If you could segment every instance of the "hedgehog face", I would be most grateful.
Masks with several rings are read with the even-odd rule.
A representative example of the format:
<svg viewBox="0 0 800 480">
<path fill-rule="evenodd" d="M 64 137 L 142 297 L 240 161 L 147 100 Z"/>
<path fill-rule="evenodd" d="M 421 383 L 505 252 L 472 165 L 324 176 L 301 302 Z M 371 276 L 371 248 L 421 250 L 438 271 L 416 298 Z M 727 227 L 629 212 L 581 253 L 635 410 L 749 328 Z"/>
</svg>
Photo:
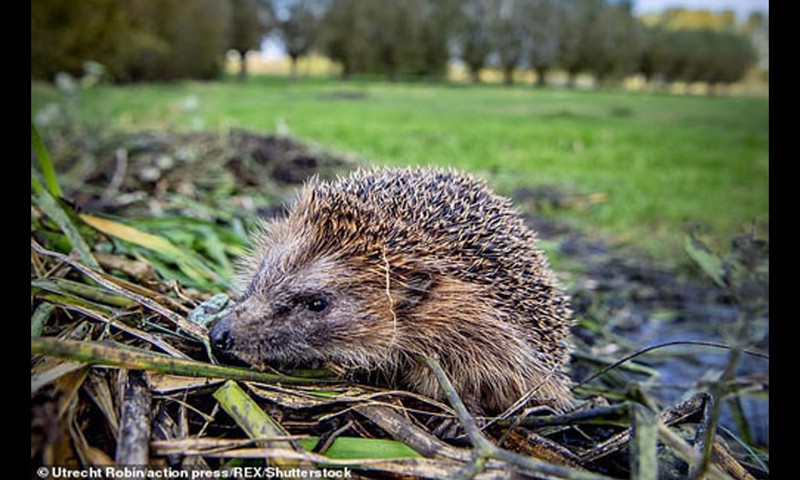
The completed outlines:
<svg viewBox="0 0 800 480">
<path fill-rule="evenodd" d="M 253 276 L 231 315 L 213 326 L 210 332 L 212 345 L 217 353 L 236 357 L 256 366 L 274 363 L 306 364 L 315 361 L 329 361 L 350 367 L 368 367 L 376 363 L 375 352 L 387 352 L 393 338 L 391 331 L 383 332 L 381 314 L 374 311 L 375 301 L 363 282 L 364 274 L 333 258 L 319 258 L 300 260 L 285 249 L 266 255 L 259 269 Z M 351 280 L 358 276 L 363 280 L 359 285 L 353 284 Z"/>
</svg>

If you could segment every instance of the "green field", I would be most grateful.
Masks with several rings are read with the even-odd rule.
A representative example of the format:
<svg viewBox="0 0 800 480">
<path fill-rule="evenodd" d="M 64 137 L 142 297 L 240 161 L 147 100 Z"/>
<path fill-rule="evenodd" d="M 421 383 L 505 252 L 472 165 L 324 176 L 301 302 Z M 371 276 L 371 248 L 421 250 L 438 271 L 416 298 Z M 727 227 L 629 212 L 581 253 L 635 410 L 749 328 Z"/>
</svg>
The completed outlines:
<svg viewBox="0 0 800 480">
<path fill-rule="evenodd" d="M 487 177 L 499 191 L 509 194 L 521 186 L 554 185 L 580 197 L 597 193 L 602 202 L 562 212 L 565 217 L 592 231 L 645 247 L 649 251 L 667 256 L 679 252 L 686 223 L 699 224 L 721 241 L 756 224 L 761 235 L 768 236 L 768 98 L 690 97 L 644 93 L 536 90 L 529 86 L 507 87 L 364 82 L 344 83 L 334 80 L 311 80 L 292 85 L 282 78 L 256 77 L 243 84 L 233 81 L 207 83 L 185 82 L 164 85 L 98 86 L 83 91 L 77 105 L 82 122 L 127 130 L 148 129 L 218 129 L 241 127 L 263 132 L 284 131 L 332 150 L 355 155 L 367 162 L 390 165 L 427 164 L 447 165 L 475 171 Z M 60 96 L 52 87 L 32 84 L 32 114 Z"/>
</svg>

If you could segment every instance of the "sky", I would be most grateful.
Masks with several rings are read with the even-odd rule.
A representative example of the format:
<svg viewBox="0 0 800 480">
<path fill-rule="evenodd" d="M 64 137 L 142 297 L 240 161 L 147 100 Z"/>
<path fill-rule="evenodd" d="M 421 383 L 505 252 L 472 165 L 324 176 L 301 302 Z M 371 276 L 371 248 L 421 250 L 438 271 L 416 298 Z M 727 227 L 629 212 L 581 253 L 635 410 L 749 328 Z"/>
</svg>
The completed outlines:
<svg viewBox="0 0 800 480">
<path fill-rule="evenodd" d="M 743 19 L 752 11 L 757 10 L 769 12 L 769 0 L 635 0 L 634 4 L 636 12 L 641 13 L 649 13 L 661 11 L 670 7 L 678 7 L 694 9 L 721 10 L 731 9 L 735 11 L 738 18 Z"/>
</svg>

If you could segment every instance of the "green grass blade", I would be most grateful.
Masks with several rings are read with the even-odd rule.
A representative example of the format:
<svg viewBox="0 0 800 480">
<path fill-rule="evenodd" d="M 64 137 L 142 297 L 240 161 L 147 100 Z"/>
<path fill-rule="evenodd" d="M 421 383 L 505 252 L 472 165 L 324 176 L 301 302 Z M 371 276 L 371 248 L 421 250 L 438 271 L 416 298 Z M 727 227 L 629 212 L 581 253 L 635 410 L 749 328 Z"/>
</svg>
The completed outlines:
<svg viewBox="0 0 800 480">
<path fill-rule="evenodd" d="M 180 249 L 166 239 L 111 220 L 87 214 L 81 214 L 80 216 L 83 221 L 100 232 L 129 242 L 157 252 L 169 257 L 181 258 L 185 257 L 185 252 Z"/>
<path fill-rule="evenodd" d="M 38 205 L 47 216 L 55 222 L 68 238 L 72 247 L 76 250 L 82 263 L 98 271 L 102 271 L 101 267 L 90 251 L 90 249 L 67 214 L 64 210 L 48 191 L 43 190 L 36 195 L 36 201 Z"/>
<path fill-rule="evenodd" d="M 44 188 L 41 183 L 38 177 L 40 173 L 31 165 L 31 187 L 34 193 L 38 194 L 44 190 Z"/>
<path fill-rule="evenodd" d="M 181 249 L 166 238 L 148 233 L 130 226 L 104 218 L 86 214 L 81 214 L 81 219 L 90 226 L 105 234 L 161 254 L 175 263 L 182 272 L 198 284 L 205 284 L 209 279 L 225 284 L 223 279 L 189 251 Z"/>
<path fill-rule="evenodd" d="M 203 243 L 203 247 L 209 257 L 213 259 L 219 266 L 224 275 L 232 278 L 234 271 L 233 267 L 225 252 L 225 245 L 216 233 L 215 231 L 209 228 L 201 228 L 198 232 L 202 234 Z"/>
<path fill-rule="evenodd" d="M 631 479 L 638 480 L 656 480 L 658 476 L 656 414 L 642 404 L 632 404 L 631 409 L 632 437 L 630 444 Z"/>
<path fill-rule="evenodd" d="M 33 122 L 31 125 L 31 144 L 37 156 L 49 193 L 56 198 L 62 197 L 63 195 L 52 161 L 40 135 Z"/>
<path fill-rule="evenodd" d="M 68 340 L 41 337 L 31 340 L 31 355 L 39 354 L 99 365 L 136 369 L 193 377 L 222 378 L 232 380 L 242 380 L 269 383 L 300 384 L 318 384 L 331 382 L 321 379 L 307 379 L 267 373 L 235 367 L 220 366 L 198 361 L 177 358 L 140 349 L 118 345 L 95 342 Z"/>
<path fill-rule="evenodd" d="M 106 306 L 96 304 L 85 299 L 68 294 L 58 293 L 38 287 L 32 283 L 32 295 L 38 299 L 59 306 L 67 305 L 78 308 L 94 311 L 106 315 L 113 315 L 113 310 Z"/>
<path fill-rule="evenodd" d="M 350 459 L 383 459 L 388 460 L 412 458 L 420 458 L 420 454 L 401 442 L 384 439 L 349 437 L 338 437 L 324 454 L 329 458 L 345 460 Z M 297 442 L 307 451 L 311 452 L 319 440 L 318 436 L 305 439 L 301 439 Z"/>
<path fill-rule="evenodd" d="M 82 283 L 62 278 L 54 278 L 52 279 L 39 279 L 31 281 L 31 286 L 60 294 L 71 296 L 76 296 L 91 301 L 114 307 L 126 308 L 131 306 L 135 303 L 128 298 L 109 292 L 106 290 Z"/>
<path fill-rule="evenodd" d="M 684 244 L 685 249 L 688 254 L 707 275 L 713 279 L 716 284 L 723 288 L 726 287 L 723 278 L 724 273 L 721 259 L 709 251 L 708 247 L 698 239 L 694 237 L 686 237 Z"/>
<path fill-rule="evenodd" d="M 213 394 L 213 395 L 223 408 L 245 432 L 251 438 L 258 438 L 279 437 L 288 435 L 284 428 L 271 417 L 243 390 L 234 381 L 228 381 Z M 273 457 L 272 461 L 279 467 L 294 467 L 298 465 L 298 461 Z M 292 450 L 292 444 L 286 440 L 279 442 L 270 442 L 271 447 Z"/>
<path fill-rule="evenodd" d="M 37 337 L 41 335 L 44 325 L 50 316 L 55 307 L 49 303 L 41 303 L 34 312 L 31 318 L 31 337 Z"/>
<path fill-rule="evenodd" d="M 214 393 L 214 397 L 250 438 L 263 438 L 284 436 L 288 433 L 271 417 L 259 407 L 252 397 L 234 382 L 228 381 Z M 326 457 L 339 460 L 358 459 L 383 459 L 388 460 L 414 458 L 419 458 L 420 454 L 401 442 L 391 440 L 349 437 L 339 437 L 331 445 L 325 453 Z M 301 447 L 310 453 L 320 440 L 316 437 L 297 440 Z M 290 442 L 270 442 L 270 447 L 292 449 Z"/>
</svg>

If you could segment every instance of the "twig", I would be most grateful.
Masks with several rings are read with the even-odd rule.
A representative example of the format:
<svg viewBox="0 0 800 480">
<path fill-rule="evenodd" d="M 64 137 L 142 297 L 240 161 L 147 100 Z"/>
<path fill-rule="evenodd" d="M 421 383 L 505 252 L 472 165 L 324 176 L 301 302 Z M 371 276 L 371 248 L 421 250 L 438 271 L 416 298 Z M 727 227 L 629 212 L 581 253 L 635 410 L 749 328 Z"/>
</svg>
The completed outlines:
<svg viewBox="0 0 800 480">
<path fill-rule="evenodd" d="M 735 478 L 737 480 L 755 480 L 755 477 L 737 460 L 733 456 L 723 444 L 716 438 L 713 445 L 712 456 L 715 466 L 717 466 L 723 471 Z"/>
<path fill-rule="evenodd" d="M 715 396 L 710 394 L 703 408 L 702 420 L 698 425 L 695 436 L 694 448 L 697 458 L 706 458 L 710 459 L 710 453 L 714 438 L 713 434 L 709 435 L 709 431 L 714 431 L 717 426 L 712 423 L 713 419 L 713 413 L 715 406 L 718 402 Z M 689 478 L 696 479 L 702 479 L 708 468 L 708 462 L 701 462 L 697 464 L 690 465 L 689 474 Z"/>
<path fill-rule="evenodd" d="M 708 398 L 708 394 L 699 392 L 685 401 L 659 413 L 658 420 L 661 423 L 669 426 L 678 424 L 700 411 L 703 407 Z M 591 450 L 580 455 L 581 463 L 591 462 L 617 451 L 629 442 L 631 435 L 631 429 L 629 428 L 615 435 L 601 443 Z"/>
<path fill-rule="evenodd" d="M 149 446 L 151 426 L 150 418 L 151 404 L 151 395 L 146 381 L 145 372 L 140 370 L 132 370 L 128 372 L 124 393 L 124 398 L 121 409 L 120 427 L 117 439 L 117 445 L 115 461 L 117 465 L 143 466 L 148 464 L 149 456 Z"/>
<path fill-rule="evenodd" d="M 703 425 L 704 430 L 698 431 L 696 447 L 701 453 L 700 461 L 690 465 L 689 477 L 694 480 L 702 480 L 711 466 L 715 443 L 715 437 L 724 398 L 729 392 L 729 386 L 736 379 L 736 370 L 742 355 L 748 351 L 744 349 L 749 342 L 749 324 L 759 316 L 759 311 L 764 307 L 759 300 L 743 292 L 753 290 L 751 282 L 766 280 L 760 277 L 758 265 L 759 261 L 758 255 L 750 255 L 757 252 L 747 251 L 747 246 L 753 247 L 755 239 L 755 232 L 753 229 L 743 248 L 737 255 L 735 243 L 731 255 L 732 263 L 727 259 L 723 260 L 706 251 L 705 246 L 695 238 L 687 239 L 688 251 L 700 265 L 727 293 L 733 297 L 740 310 L 736 323 L 733 338 L 734 346 L 730 351 L 725 369 L 717 381 L 711 383 L 709 390 L 712 401 L 707 404 Z M 695 250 L 693 241 L 699 243 L 701 248 Z M 746 253 L 746 258 L 739 259 L 735 257 Z M 744 278 L 737 274 L 738 269 Z"/>
<path fill-rule="evenodd" d="M 401 415 L 387 406 L 371 403 L 354 407 L 355 411 L 364 416 L 376 424 L 396 440 L 402 442 L 425 457 L 443 457 L 465 461 L 469 459 L 469 453 L 462 449 L 456 448 L 434 437 L 424 430 L 414 425 Z"/>
<path fill-rule="evenodd" d="M 615 405 L 593 408 L 593 409 L 558 415 L 552 415 L 537 417 L 527 417 L 519 422 L 519 426 L 530 428 L 538 428 L 548 426 L 573 425 L 575 424 L 596 423 L 594 419 L 615 416 L 622 416 L 630 407 L 629 403 L 620 403 Z M 511 420 L 500 420 L 495 423 L 499 426 L 507 427 L 511 425 Z"/>
<path fill-rule="evenodd" d="M 328 450 L 339 436 L 340 436 L 345 432 L 353 427 L 354 423 L 352 420 L 348 420 L 345 424 L 330 432 L 325 433 L 320 436 L 319 440 L 312 450 L 315 453 L 326 454 Z"/>
<path fill-rule="evenodd" d="M 672 341 L 644 348 L 624 357 L 621 359 L 603 368 L 583 381 L 572 386 L 573 389 L 577 388 L 586 384 L 609 371 L 614 369 L 632 359 L 649 352 L 657 349 L 679 345 L 693 345 L 732 350 L 736 348 L 725 344 L 715 342 L 703 341 Z M 757 351 L 741 349 L 741 353 L 743 353 L 765 359 L 769 360 L 769 355 Z"/>
<path fill-rule="evenodd" d="M 581 463 L 577 455 L 567 448 L 545 436 L 529 431 L 522 432 L 518 433 L 510 430 L 504 434 L 506 442 L 507 448 L 518 453 L 537 458 L 550 463 L 575 468 L 581 468 Z M 499 438 L 495 444 L 502 449 L 503 444 Z"/>
<path fill-rule="evenodd" d="M 683 439 L 678 435 L 670 430 L 666 425 L 658 424 L 658 435 L 660 440 L 667 445 L 688 463 L 691 465 L 700 461 L 691 446 Z M 710 465 L 708 471 L 706 472 L 708 476 L 715 480 L 731 480 L 731 477 L 714 465 Z"/>
<path fill-rule="evenodd" d="M 735 372 L 743 349 L 737 347 L 732 349 L 725 369 L 719 380 L 712 385 L 709 400 L 704 411 L 704 420 L 701 428 L 698 432 L 698 440 L 696 447 L 701 455 L 701 462 L 690 466 L 689 478 L 696 480 L 702 479 L 711 465 L 713 446 L 720 414 L 722 401 L 725 391 L 726 385 L 735 378 Z"/>
<path fill-rule="evenodd" d="M 482 470 L 488 459 L 495 459 L 503 461 L 524 473 L 532 475 L 542 475 L 573 480 L 589 480 L 608 479 L 608 477 L 589 472 L 551 464 L 497 447 L 486 438 L 482 433 L 448 378 L 437 359 L 419 354 L 415 357 L 430 369 L 438 381 L 466 432 L 473 446 L 474 457 L 472 463 L 460 472 L 464 477 L 470 478 Z"/>
<path fill-rule="evenodd" d="M 127 149 L 120 147 L 115 152 L 115 157 L 116 163 L 114 172 L 112 178 L 102 196 L 105 198 L 109 198 L 115 195 L 118 191 L 123 182 L 127 168 L 128 162 L 128 153 Z"/>
</svg>

